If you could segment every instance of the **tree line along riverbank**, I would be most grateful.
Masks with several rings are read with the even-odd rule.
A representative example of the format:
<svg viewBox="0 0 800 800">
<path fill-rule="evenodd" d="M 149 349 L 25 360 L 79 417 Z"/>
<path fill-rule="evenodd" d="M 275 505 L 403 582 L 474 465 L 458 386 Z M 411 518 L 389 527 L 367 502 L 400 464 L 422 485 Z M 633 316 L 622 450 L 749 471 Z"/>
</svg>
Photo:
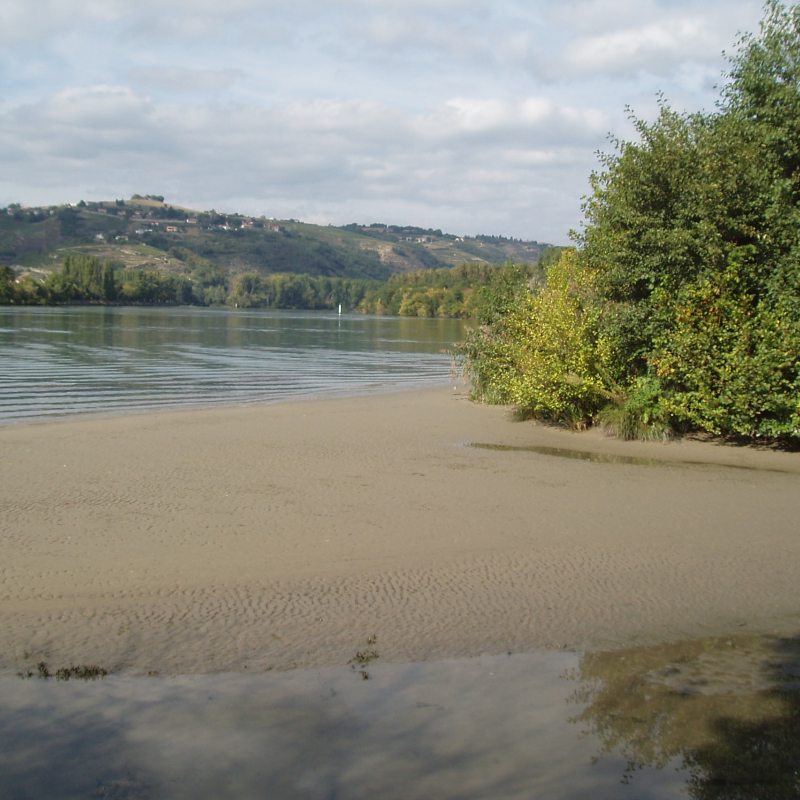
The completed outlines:
<svg viewBox="0 0 800 800">
<path fill-rule="evenodd" d="M 386 281 L 278 273 L 265 275 L 254 272 L 239 273 L 232 277 L 211 262 L 185 250 L 172 253 L 187 264 L 188 274 L 119 268 L 111 261 L 88 255 L 67 255 L 60 270 L 52 272 L 42 279 L 28 276 L 18 280 L 10 267 L 0 267 L 0 304 L 27 305 L 52 305 L 73 303 L 120 304 L 225 305 L 244 308 L 303 309 L 336 310 L 340 305 L 344 310 L 393 315 L 466 318 L 474 316 L 486 289 L 511 270 L 529 280 L 542 281 L 546 267 L 557 260 L 562 248 L 550 247 L 541 254 L 537 264 L 517 266 L 467 262 L 456 266 L 394 274 Z"/>
</svg>

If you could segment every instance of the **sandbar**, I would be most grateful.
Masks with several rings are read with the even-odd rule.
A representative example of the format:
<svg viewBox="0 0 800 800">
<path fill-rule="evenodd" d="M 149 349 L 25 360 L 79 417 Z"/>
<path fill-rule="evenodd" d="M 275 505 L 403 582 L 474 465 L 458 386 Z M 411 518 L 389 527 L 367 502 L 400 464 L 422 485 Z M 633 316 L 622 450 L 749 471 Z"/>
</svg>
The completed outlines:
<svg viewBox="0 0 800 800">
<path fill-rule="evenodd" d="M 736 633 L 797 633 L 800 620 L 800 454 L 687 440 L 667 444 L 618 441 L 593 430 L 577 433 L 537 423 L 514 421 L 508 409 L 473 404 L 459 387 L 233 408 L 170 411 L 6 425 L 0 431 L 0 671 L 25 670 L 43 660 L 53 667 L 93 663 L 112 671 L 165 674 L 302 668 L 346 664 L 370 639 L 383 660 L 411 661 L 543 648 L 606 649 Z M 623 457 L 620 464 L 561 457 L 569 450 Z"/>
</svg>

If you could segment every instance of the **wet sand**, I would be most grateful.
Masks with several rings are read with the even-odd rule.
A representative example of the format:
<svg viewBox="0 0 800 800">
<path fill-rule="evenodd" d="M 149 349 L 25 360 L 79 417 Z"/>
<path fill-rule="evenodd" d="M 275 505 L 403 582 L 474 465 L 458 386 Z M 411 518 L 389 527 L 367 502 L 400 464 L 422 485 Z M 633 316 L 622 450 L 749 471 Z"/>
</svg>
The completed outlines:
<svg viewBox="0 0 800 800">
<path fill-rule="evenodd" d="M 254 407 L 156 413 L 5 426 L 0 435 L 0 670 L 17 670 L 44 660 L 53 667 L 96 663 L 107 669 L 165 674 L 342 665 L 375 634 L 381 660 L 406 661 L 540 648 L 604 649 L 737 632 L 798 632 L 800 614 L 800 455 L 692 441 L 664 444 L 631 443 L 510 419 L 506 409 L 475 405 L 450 388 Z M 645 459 L 645 463 L 601 463 L 536 452 L 531 446 Z M 506 445 L 508 449 L 469 448 L 468 443 Z"/>
</svg>

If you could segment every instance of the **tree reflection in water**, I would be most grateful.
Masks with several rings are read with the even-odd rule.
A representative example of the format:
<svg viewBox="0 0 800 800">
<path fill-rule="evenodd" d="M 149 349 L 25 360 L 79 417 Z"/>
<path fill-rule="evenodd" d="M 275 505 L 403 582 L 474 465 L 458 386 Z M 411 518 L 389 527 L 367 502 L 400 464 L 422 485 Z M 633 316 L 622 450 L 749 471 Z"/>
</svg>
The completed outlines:
<svg viewBox="0 0 800 800">
<path fill-rule="evenodd" d="M 636 771 L 646 766 L 665 767 L 678 761 L 688 772 L 687 793 L 696 800 L 786 800 L 800 797 L 800 638 L 780 639 L 740 637 L 725 639 L 710 639 L 644 648 L 586 654 L 569 677 L 581 683 L 569 699 L 586 707 L 570 719 L 602 742 L 601 753 L 620 752 L 629 762 L 622 781 L 631 782 Z"/>
</svg>

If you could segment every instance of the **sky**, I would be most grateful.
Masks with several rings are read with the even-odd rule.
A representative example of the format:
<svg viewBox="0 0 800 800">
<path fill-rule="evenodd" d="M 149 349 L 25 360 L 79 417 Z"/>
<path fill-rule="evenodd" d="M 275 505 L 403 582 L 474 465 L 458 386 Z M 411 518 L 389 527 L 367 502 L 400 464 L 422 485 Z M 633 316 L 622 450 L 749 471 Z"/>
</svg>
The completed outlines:
<svg viewBox="0 0 800 800">
<path fill-rule="evenodd" d="M 763 12 L 761 2 L 699 0 L 292 0 L 4 0 L 0 4 L 0 204 L 39 205 L 160 194 L 175 205 L 336 225 L 354 222 L 416 225 L 462 235 L 495 234 L 565 245 L 582 220 L 581 206 L 599 152 L 614 150 L 610 137 L 635 138 L 628 112 L 651 121 L 657 112 L 659 91 L 676 110 L 712 110 L 739 31 L 756 31 Z"/>
</svg>

